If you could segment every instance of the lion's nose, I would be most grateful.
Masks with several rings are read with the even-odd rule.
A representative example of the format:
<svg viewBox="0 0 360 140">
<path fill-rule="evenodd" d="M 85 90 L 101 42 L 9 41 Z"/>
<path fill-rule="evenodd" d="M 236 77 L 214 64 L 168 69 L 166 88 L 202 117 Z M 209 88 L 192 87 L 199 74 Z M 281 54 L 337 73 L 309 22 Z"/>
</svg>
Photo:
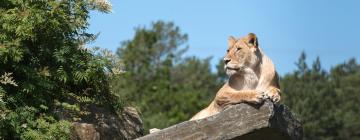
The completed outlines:
<svg viewBox="0 0 360 140">
<path fill-rule="evenodd" d="M 232 60 L 228 58 L 224 58 L 224 63 L 226 64 Z"/>
</svg>

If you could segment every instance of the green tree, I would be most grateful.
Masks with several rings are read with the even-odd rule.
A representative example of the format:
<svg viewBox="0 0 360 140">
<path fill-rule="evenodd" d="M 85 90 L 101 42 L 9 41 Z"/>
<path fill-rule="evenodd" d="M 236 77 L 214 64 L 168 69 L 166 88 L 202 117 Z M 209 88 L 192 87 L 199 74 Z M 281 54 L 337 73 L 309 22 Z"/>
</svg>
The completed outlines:
<svg viewBox="0 0 360 140">
<path fill-rule="evenodd" d="M 360 99 L 360 89 L 357 85 L 360 79 L 359 77 L 360 67 L 353 58 L 348 62 L 337 66 L 331 69 L 330 73 L 329 73 L 322 69 L 319 57 L 317 57 L 311 68 L 308 68 L 306 62 L 306 56 L 303 51 L 297 63 L 299 69 L 286 75 L 281 80 L 281 85 L 283 93 L 283 103 L 289 106 L 300 118 L 304 128 L 304 140 L 311 139 L 328 140 L 359 139 L 359 135 L 358 131 L 360 128 L 358 116 L 360 112 L 357 106 L 359 106 L 358 100 Z"/>
<path fill-rule="evenodd" d="M 301 75 L 306 75 L 306 74 L 308 71 L 308 67 L 306 61 L 306 55 L 304 51 L 303 51 L 300 56 L 298 60 L 299 61 L 294 64 L 297 66 L 298 70 L 294 71 L 297 73 Z"/>
<path fill-rule="evenodd" d="M 95 39 L 95 35 L 86 32 L 90 10 L 98 10 L 102 12 L 109 12 L 111 6 L 107 1 L 101 0 L 68 0 L 64 1 L 52 0 L 48 1 L 34 0 L 3 0 L 0 4 L 0 107 L 0 138 L 13 139 L 68 139 L 70 124 L 68 121 L 59 121 L 61 116 L 65 116 L 71 121 L 76 121 L 89 112 L 83 107 L 87 104 L 96 104 L 101 105 L 109 102 L 114 103 L 118 102 L 114 96 L 110 94 L 105 69 L 109 61 L 89 50 L 84 48 L 84 44 Z"/>
<path fill-rule="evenodd" d="M 332 68 L 330 72 L 331 80 L 329 84 L 331 84 L 335 91 L 334 102 L 335 105 L 333 114 L 336 116 L 336 122 L 338 122 L 338 128 L 334 134 L 337 134 L 335 138 L 338 139 L 343 139 L 356 140 L 360 139 L 360 132 L 357 130 L 360 130 L 360 117 L 359 119 L 360 111 L 359 107 L 360 105 L 359 101 L 360 99 L 360 87 L 358 86 L 360 82 L 360 66 L 353 57 L 352 59 L 342 64 L 337 65 L 336 67 Z"/>
<path fill-rule="evenodd" d="M 122 95 L 129 100 L 136 106 L 138 106 L 141 111 L 146 130 L 154 127 L 159 128 L 163 128 L 182 121 L 190 119 L 190 117 L 207 105 L 216 92 L 217 87 L 215 75 L 211 73 L 209 60 L 210 58 L 204 60 L 193 57 L 184 57 L 182 56 L 187 49 L 186 43 L 187 41 L 187 35 L 181 33 L 179 28 L 172 23 L 167 23 L 159 21 L 152 24 L 150 28 L 136 28 L 134 39 L 123 42 L 117 53 L 125 65 L 125 72 L 122 78 L 112 83 L 112 86 L 117 88 Z"/>
</svg>

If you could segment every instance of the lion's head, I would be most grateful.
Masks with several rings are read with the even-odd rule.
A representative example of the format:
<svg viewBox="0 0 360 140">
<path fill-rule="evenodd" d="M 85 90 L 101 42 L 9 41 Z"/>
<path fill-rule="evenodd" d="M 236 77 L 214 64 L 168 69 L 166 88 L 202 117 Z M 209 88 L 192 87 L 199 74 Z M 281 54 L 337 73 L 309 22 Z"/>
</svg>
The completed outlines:
<svg viewBox="0 0 360 140">
<path fill-rule="evenodd" d="M 240 73 L 244 71 L 247 67 L 248 68 L 254 69 L 259 63 L 261 59 L 261 53 L 258 47 L 258 43 L 256 35 L 252 33 L 249 33 L 248 36 L 237 39 L 231 36 L 229 38 L 228 43 L 228 47 L 226 56 L 224 58 L 225 67 L 226 73 L 230 76 L 234 74 Z"/>
</svg>

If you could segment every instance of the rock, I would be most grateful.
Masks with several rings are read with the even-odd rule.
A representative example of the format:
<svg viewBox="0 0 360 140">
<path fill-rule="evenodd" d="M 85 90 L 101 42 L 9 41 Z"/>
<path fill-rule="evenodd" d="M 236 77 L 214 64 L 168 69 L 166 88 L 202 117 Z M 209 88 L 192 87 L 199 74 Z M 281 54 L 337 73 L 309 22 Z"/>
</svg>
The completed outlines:
<svg viewBox="0 0 360 140">
<path fill-rule="evenodd" d="M 74 140 L 131 140 L 143 136 L 142 122 L 138 113 L 135 108 L 129 107 L 125 107 L 120 116 L 115 113 L 111 112 L 111 110 L 102 107 L 92 106 L 90 108 L 91 114 L 86 117 L 82 118 L 82 121 L 80 122 L 73 123 L 73 130 L 71 134 L 71 139 Z"/>
<path fill-rule="evenodd" d="M 187 121 L 137 139 L 140 140 L 204 140 L 266 140 L 272 139 L 277 140 L 298 140 L 302 139 L 302 127 L 299 121 L 294 116 L 286 106 L 282 105 L 275 105 L 270 101 L 265 101 L 263 105 L 259 106 L 247 104 L 244 103 L 231 106 L 218 114 L 203 119 L 192 121 Z"/>
<path fill-rule="evenodd" d="M 81 123 L 73 123 L 71 137 L 72 140 L 100 140 L 100 133 L 96 131 L 95 126 L 91 124 Z"/>
<path fill-rule="evenodd" d="M 122 124 L 123 124 L 123 128 L 122 126 L 121 131 L 124 137 L 128 139 L 134 139 L 144 135 L 144 133 L 143 124 L 141 119 L 136 109 L 132 107 L 125 107 L 123 112 L 122 117 L 124 121 Z"/>
</svg>

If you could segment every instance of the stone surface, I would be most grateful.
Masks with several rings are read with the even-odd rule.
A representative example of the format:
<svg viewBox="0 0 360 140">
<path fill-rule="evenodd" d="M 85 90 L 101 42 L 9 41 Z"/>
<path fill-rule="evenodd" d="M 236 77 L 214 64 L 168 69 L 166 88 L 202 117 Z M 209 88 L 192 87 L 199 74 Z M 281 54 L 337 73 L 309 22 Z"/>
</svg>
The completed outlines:
<svg viewBox="0 0 360 140">
<path fill-rule="evenodd" d="M 73 125 L 71 139 L 76 140 L 100 140 L 100 133 L 96 131 L 95 126 L 91 124 L 81 123 L 74 123 Z"/>
<path fill-rule="evenodd" d="M 120 116 L 112 112 L 108 109 L 94 106 L 88 108 L 91 110 L 91 114 L 85 118 L 80 122 L 73 123 L 73 130 L 71 134 L 71 139 L 74 140 L 130 140 L 134 139 L 143 135 L 142 122 L 138 113 L 135 108 L 129 107 L 125 107 L 123 111 Z"/>
<path fill-rule="evenodd" d="M 137 139 L 140 140 L 201 140 L 237 140 L 235 139 L 248 140 L 298 140 L 302 139 L 302 129 L 301 125 L 288 108 L 282 105 L 275 105 L 269 101 L 265 101 L 263 105 L 238 104 L 229 107 L 220 113 L 210 117 L 194 121 L 187 121 Z"/>
</svg>

